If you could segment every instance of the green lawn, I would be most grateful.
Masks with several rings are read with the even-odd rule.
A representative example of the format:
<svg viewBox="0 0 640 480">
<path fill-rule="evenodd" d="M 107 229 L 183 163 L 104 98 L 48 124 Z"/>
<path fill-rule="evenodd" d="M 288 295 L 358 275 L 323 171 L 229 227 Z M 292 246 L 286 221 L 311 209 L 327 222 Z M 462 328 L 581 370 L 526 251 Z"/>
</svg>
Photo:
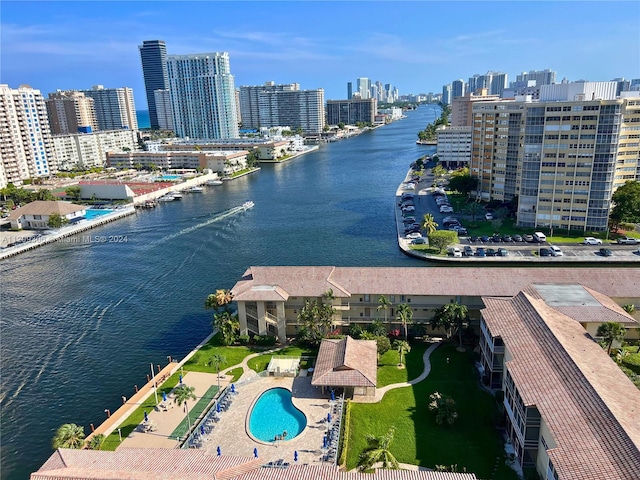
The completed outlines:
<svg viewBox="0 0 640 480">
<path fill-rule="evenodd" d="M 243 367 L 238 367 L 227 372 L 227 374 L 232 376 L 231 383 L 237 382 L 241 376 L 244 371 Z"/>
<path fill-rule="evenodd" d="M 219 354 L 225 357 L 226 361 L 220 366 L 220 371 L 229 367 L 234 366 L 242 362 L 245 357 L 251 354 L 266 350 L 269 347 L 241 346 L 222 346 L 217 335 L 208 342 L 187 362 L 183 365 L 185 370 L 211 373 L 215 373 L 215 370 L 211 364 L 212 358 L 214 354 Z"/>
<path fill-rule="evenodd" d="M 317 356 L 317 350 L 313 349 L 303 348 L 293 345 L 284 348 L 276 352 L 258 356 L 249 360 L 247 363 L 250 368 L 258 373 L 266 370 L 269 363 L 273 355 L 283 355 L 296 357 L 305 356 L 309 356 L 313 357 Z M 307 360 L 303 359 L 301 362 L 301 368 L 307 368 Z"/>
<path fill-rule="evenodd" d="M 347 458 L 347 470 L 357 467 L 359 455 L 367 445 L 366 436 L 370 434 L 378 436 L 384 434 L 390 426 L 395 426 L 396 434 L 391 449 L 399 462 L 419 465 L 432 468 L 436 465 L 457 465 L 458 471 L 474 472 L 478 478 L 489 480 L 517 480 L 517 475 L 504 464 L 504 450 L 492 423 L 496 413 L 496 404 L 493 397 L 479 388 L 471 352 L 459 353 L 454 346 L 444 344 L 431 355 L 432 370 L 427 379 L 417 385 L 389 391 L 380 403 L 374 404 L 352 403 Z M 456 401 L 459 417 L 452 427 L 436 426 L 433 414 L 427 407 L 429 395 L 436 391 L 450 396 Z"/>
<path fill-rule="evenodd" d="M 425 350 L 430 345 L 423 343 L 416 344 L 411 344 L 411 351 L 404 357 L 405 368 L 399 369 L 397 366 L 399 362 L 399 356 L 398 351 L 393 348 L 380 357 L 378 362 L 377 377 L 377 388 L 395 383 L 406 382 L 417 377 L 422 373 L 424 366 L 422 358 Z"/>
</svg>

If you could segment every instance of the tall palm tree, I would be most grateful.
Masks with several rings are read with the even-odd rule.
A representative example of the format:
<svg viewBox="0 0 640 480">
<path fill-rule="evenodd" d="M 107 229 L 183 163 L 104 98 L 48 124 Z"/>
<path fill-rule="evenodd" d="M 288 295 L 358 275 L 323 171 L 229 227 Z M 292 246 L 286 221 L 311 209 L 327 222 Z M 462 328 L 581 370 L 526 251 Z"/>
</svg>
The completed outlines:
<svg viewBox="0 0 640 480">
<path fill-rule="evenodd" d="M 429 214 L 424 214 L 423 217 L 422 224 L 421 222 L 421 227 L 425 232 L 428 237 L 430 235 L 437 230 L 438 225 L 439 224 L 435 222 L 433 215 Z"/>
<path fill-rule="evenodd" d="M 378 300 L 378 304 L 379 304 L 377 308 L 378 311 L 383 310 L 384 312 L 385 319 L 385 323 L 387 323 L 387 312 L 392 305 L 392 303 L 383 295 L 381 295 Z"/>
<path fill-rule="evenodd" d="M 68 424 L 64 424 L 59 427 L 52 441 L 52 445 L 54 449 L 62 448 L 75 449 L 79 449 L 83 448 L 84 444 L 85 435 L 83 427 L 73 423 Z"/>
<path fill-rule="evenodd" d="M 619 342 L 623 340 L 625 335 L 626 331 L 625 327 L 621 324 L 616 322 L 607 322 L 602 324 L 598 327 L 596 335 L 602 337 L 607 347 L 607 353 L 610 354 L 612 345 L 615 340 Z"/>
<path fill-rule="evenodd" d="M 189 431 L 191 430 L 191 427 L 189 415 L 188 405 L 187 400 L 196 400 L 196 396 L 194 392 L 195 387 L 186 385 L 184 383 L 177 386 L 174 390 L 175 400 L 178 406 L 180 406 L 184 403 L 186 411 Z"/>
<path fill-rule="evenodd" d="M 220 354 L 213 354 L 211 358 L 211 365 L 216 369 L 218 380 L 218 389 L 220 389 L 220 374 L 219 376 L 221 365 L 222 365 L 226 363 L 226 358 L 224 355 Z"/>
<path fill-rule="evenodd" d="M 233 300 L 233 295 L 230 290 L 221 289 L 217 289 L 214 294 L 209 294 L 205 302 L 205 308 L 217 310 L 224 307 L 225 310 L 228 310 L 228 306 Z"/>
<path fill-rule="evenodd" d="M 465 207 L 464 212 L 472 216 L 472 222 L 475 222 L 476 218 L 477 215 L 481 212 L 483 208 L 481 204 L 477 202 L 473 201 L 475 202 L 470 203 Z"/>
<path fill-rule="evenodd" d="M 372 468 L 375 463 L 382 462 L 382 468 L 389 469 L 399 469 L 398 461 L 390 451 L 390 446 L 394 437 L 395 429 L 392 425 L 384 436 L 377 437 L 370 435 L 367 436 L 368 446 L 360 455 L 359 468 L 364 471 Z"/>
<path fill-rule="evenodd" d="M 456 303 L 450 303 L 444 305 L 436 310 L 434 316 L 430 322 L 433 328 L 444 328 L 447 332 L 447 337 L 451 337 L 453 328 L 456 328 L 459 338 L 460 349 L 462 346 L 462 330 L 465 324 L 468 320 L 468 308 L 464 305 Z"/>
<path fill-rule="evenodd" d="M 408 326 L 412 321 L 413 311 L 408 304 L 402 304 L 398 306 L 396 320 L 400 322 L 404 328 L 405 336 L 405 341 L 409 340 L 408 339 Z"/>
<path fill-rule="evenodd" d="M 403 359 L 404 355 L 410 352 L 411 348 L 408 342 L 400 340 L 395 340 L 394 345 L 398 351 L 398 352 L 400 356 L 400 364 L 403 365 Z"/>
<path fill-rule="evenodd" d="M 232 345 L 236 339 L 239 332 L 239 323 L 237 316 L 228 311 L 223 311 L 223 312 L 214 314 L 214 318 L 212 324 L 213 328 L 219 330 L 221 337 L 223 345 Z"/>
</svg>

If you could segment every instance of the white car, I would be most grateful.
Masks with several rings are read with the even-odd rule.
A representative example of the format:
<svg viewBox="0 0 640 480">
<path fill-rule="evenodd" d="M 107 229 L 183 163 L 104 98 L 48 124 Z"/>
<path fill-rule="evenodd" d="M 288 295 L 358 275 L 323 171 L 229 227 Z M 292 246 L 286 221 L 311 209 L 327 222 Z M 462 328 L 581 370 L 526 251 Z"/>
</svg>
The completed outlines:
<svg viewBox="0 0 640 480">
<path fill-rule="evenodd" d="M 493 214 L 489 212 L 485 214 L 485 220 L 493 220 Z"/>
<path fill-rule="evenodd" d="M 415 207 L 413 206 L 406 206 L 401 209 L 404 212 L 413 212 L 415 211 Z"/>
<path fill-rule="evenodd" d="M 448 206 L 441 206 L 440 209 L 440 213 L 453 213 L 454 211 L 454 209 L 452 207 Z"/>
<path fill-rule="evenodd" d="M 411 233 L 405 236 L 406 239 L 413 239 L 422 238 L 422 234 L 419 232 L 413 232 L 415 233 Z"/>
<path fill-rule="evenodd" d="M 551 245 L 549 248 L 551 250 L 552 256 L 563 256 L 563 252 L 562 251 L 559 247 Z"/>
<path fill-rule="evenodd" d="M 583 244 L 588 245 L 600 245 L 602 244 L 602 240 L 592 237 L 585 237 Z"/>
<path fill-rule="evenodd" d="M 454 257 L 462 257 L 462 253 L 460 249 L 457 247 L 450 247 L 448 250 L 448 255 Z"/>
</svg>

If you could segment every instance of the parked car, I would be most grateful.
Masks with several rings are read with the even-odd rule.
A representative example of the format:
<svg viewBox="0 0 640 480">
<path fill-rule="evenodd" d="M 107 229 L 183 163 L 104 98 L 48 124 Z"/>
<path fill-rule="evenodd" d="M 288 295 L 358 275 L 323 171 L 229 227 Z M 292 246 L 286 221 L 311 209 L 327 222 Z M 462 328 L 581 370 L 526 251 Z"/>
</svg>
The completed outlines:
<svg viewBox="0 0 640 480">
<path fill-rule="evenodd" d="M 502 237 L 500 235 L 496 234 L 495 234 L 491 237 L 491 241 L 495 243 L 499 243 L 502 242 Z"/>
<path fill-rule="evenodd" d="M 544 233 L 540 232 L 534 232 L 533 237 L 536 242 L 541 243 L 547 242 L 546 241 L 546 236 Z"/>
<path fill-rule="evenodd" d="M 480 257 L 486 257 L 486 252 L 484 248 L 483 247 L 479 247 L 476 249 L 475 256 Z"/>
<path fill-rule="evenodd" d="M 516 234 L 512 236 L 514 242 L 523 242 L 524 240 L 522 236 L 518 234 Z"/>
<path fill-rule="evenodd" d="M 421 236 L 423 235 L 419 232 L 414 232 L 414 233 L 407 234 L 405 238 L 408 239 L 415 239 L 423 237 Z"/>
<path fill-rule="evenodd" d="M 613 254 L 611 250 L 607 248 L 600 248 L 599 251 L 599 253 L 601 256 L 608 257 L 612 256 Z"/>
<path fill-rule="evenodd" d="M 405 206 L 400 209 L 404 212 L 413 212 L 415 211 L 415 207 L 410 205 L 406 206 Z"/>
<path fill-rule="evenodd" d="M 539 256 L 542 257 L 546 257 L 553 256 L 552 250 L 548 248 L 540 248 L 539 251 Z"/>
<path fill-rule="evenodd" d="M 563 252 L 562 251 L 559 247 L 553 245 L 549 247 L 553 256 L 563 256 Z"/>
<path fill-rule="evenodd" d="M 455 231 L 459 235 L 466 235 L 468 234 L 467 229 L 463 227 L 460 225 L 454 225 L 450 227 L 449 230 Z"/>
<path fill-rule="evenodd" d="M 505 248 L 499 248 L 496 255 L 499 256 L 504 257 L 508 256 L 508 250 Z"/>
<path fill-rule="evenodd" d="M 448 206 L 441 206 L 440 209 L 440 213 L 453 213 L 454 211 L 454 209 L 452 207 Z"/>
<path fill-rule="evenodd" d="M 588 245 L 600 245 L 602 244 L 602 240 L 592 237 L 585 237 L 583 244 Z"/>
<path fill-rule="evenodd" d="M 619 244 L 623 244 L 632 245 L 640 244 L 640 240 L 637 239 L 632 237 L 628 237 L 624 236 L 617 239 L 617 243 Z"/>
<path fill-rule="evenodd" d="M 510 234 L 509 236 L 508 234 L 502 236 L 502 242 L 512 242 L 513 240 L 513 239 Z"/>
<path fill-rule="evenodd" d="M 485 215 L 485 220 L 489 220 L 487 221 L 493 220 L 493 214 L 488 212 Z"/>
<path fill-rule="evenodd" d="M 478 241 L 479 241 L 479 237 L 475 236 L 471 236 L 470 238 L 469 236 L 469 241 L 472 243 L 474 243 Z"/>
<path fill-rule="evenodd" d="M 460 225 L 460 223 L 458 220 L 454 219 L 450 220 L 447 220 L 443 221 L 443 226 L 445 229 L 455 225 Z"/>
<path fill-rule="evenodd" d="M 472 247 L 468 245 L 465 245 L 463 248 L 463 256 L 473 256 L 474 253 Z"/>
<path fill-rule="evenodd" d="M 457 247 L 450 247 L 448 250 L 448 255 L 454 257 L 462 257 L 462 253 L 460 249 Z"/>
<path fill-rule="evenodd" d="M 528 234 L 524 234 L 526 235 L 523 235 L 523 240 L 526 242 L 530 243 L 534 242 L 534 238 L 533 235 Z"/>
<path fill-rule="evenodd" d="M 415 223 L 416 221 L 415 217 L 411 216 L 407 217 L 402 219 L 403 222 L 406 226 L 406 224 Z"/>
<path fill-rule="evenodd" d="M 496 250 L 492 248 L 488 248 L 486 251 L 486 255 L 491 257 L 495 256 L 497 252 Z"/>
<path fill-rule="evenodd" d="M 411 244 L 416 245 L 421 244 L 425 244 L 427 243 L 426 239 L 422 237 L 420 237 L 413 239 L 411 242 Z"/>
<path fill-rule="evenodd" d="M 481 236 L 480 239 L 481 242 L 486 243 L 490 241 L 490 237 L 486 236 Z"/>
</svg>

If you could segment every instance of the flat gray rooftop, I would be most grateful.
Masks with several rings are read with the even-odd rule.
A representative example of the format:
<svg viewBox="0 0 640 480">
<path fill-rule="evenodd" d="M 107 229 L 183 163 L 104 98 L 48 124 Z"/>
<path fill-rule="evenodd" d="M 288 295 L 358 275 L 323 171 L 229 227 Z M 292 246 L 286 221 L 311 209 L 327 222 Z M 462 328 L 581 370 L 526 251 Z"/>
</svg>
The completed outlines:
<svg viewBox="0 0 640 480">
<path fill-rule="evenodd" d="M 601 304 L 588 292 L 580 285 L 562 285 L 540 284 L 534 284 L 533 286 L 539 293 L 547 305 L 552 307 L 571 306 L 601 306 Z"/>
</svg>

